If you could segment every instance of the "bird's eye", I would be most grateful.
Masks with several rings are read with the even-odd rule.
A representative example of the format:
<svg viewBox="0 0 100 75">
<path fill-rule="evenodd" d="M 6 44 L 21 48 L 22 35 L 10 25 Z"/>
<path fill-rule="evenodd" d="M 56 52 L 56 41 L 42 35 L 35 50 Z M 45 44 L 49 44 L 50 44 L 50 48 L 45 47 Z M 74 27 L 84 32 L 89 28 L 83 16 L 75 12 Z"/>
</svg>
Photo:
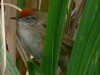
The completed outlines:
<svg viewBox="0 0 100 75">
<path fill-rule="evenodd" d="M 25 19 L 28 21 L 30 21 L 30 19 L 28 18 Z"/>
</svg>

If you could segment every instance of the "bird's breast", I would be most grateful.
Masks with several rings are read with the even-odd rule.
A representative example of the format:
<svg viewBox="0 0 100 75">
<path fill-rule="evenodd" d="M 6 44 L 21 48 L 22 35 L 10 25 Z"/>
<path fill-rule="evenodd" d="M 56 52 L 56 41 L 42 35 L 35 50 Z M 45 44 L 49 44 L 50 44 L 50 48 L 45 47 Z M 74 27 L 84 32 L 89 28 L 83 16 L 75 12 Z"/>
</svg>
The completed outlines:
<svg viewBox="0 0 100 75">
<path fill-rule="evenodd" d="M 36 58 L 41 58 L 43 56 L 44 42 L 43 44 L 44 38 L 43 39 L 44 35 L 40 32 L 43 32 L 41 30 L 43 29 L 35 27 L 26 28 L 28 27 L 24 28 L 26 27 L 22 28 L 20 27 L 18 31 L 19 37 L 24 46 L 27 50 L 27 52 L 31 54 Z"/>
</svg>

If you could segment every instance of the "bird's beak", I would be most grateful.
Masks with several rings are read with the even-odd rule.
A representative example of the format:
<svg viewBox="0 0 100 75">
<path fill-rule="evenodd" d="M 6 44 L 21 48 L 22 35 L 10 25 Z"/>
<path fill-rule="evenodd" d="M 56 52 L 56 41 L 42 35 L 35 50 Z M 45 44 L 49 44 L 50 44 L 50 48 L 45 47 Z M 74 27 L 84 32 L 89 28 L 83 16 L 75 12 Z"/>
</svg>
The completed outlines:
<svg viewBox="0 0 100 75">
<path fill-rule="evenodd" d="M 17 20 L 20 18 L 18 17 L 12 17 L 9 19 Z"/>
</svg>

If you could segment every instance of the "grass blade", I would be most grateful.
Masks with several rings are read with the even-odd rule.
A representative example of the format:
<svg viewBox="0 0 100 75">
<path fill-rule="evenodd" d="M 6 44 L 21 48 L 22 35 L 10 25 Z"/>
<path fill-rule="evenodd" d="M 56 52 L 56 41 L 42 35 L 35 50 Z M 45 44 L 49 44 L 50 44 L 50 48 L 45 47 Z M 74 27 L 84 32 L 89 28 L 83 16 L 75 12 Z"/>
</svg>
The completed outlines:
<svg viewBox="0 0 100 75">
<path fill-rule="evenodd" d="M 7 53 L 7 64 L 12 75 L 21 75 L 16 66 L 14 62 L 8 52 Z"/>
<path fill-rule="evenodd" d="M 22 8 L 22 9 L 26 7 L 26 0 L 17 0 L 17 3 L 18 7 Z"/>
<path fill-rule="evenodd" d="M 21 75 L 18 70 L 15 64 L 11 58 L 11 57 L 7 51 L 7 65 L 9 70 L 11 74 L 12 75 Z M 1 50 L 2 52 L 1 47 L 1 41 L 0 44 L 0 59 L 3 59 L 2 58 L 2 53 Z M 1 61 L 2 60 L 0 60 L 0 61 Z M 0 69 L 1 69 L 1 68 L 0 67 Z"/>
<path fill-rule="evenodd" d="M 27 63 L 28 69 L 30 75 L 44 75 L 37 65 L 33 62 L 32 61 L 28 61 Z"/>
<path fill-rule="evenodd" d="M 92 27 L 93 27 L 94 21 L 96 17 L 97 11 L 98 13 L 98 8 L 97 3 L 98 5 L 99 0 L 96 0 L 94 4 L 94 1 L 92 0 L 87 0 L 86 3 L 82 18 L 80 24 L 78 32 L 76 41 L 73 49 L 71 58 L 69 67 L 68 71 L 68 75 L 78 75 L 79 70 L 81 63 L 85 50 L 85 48 L 87 44 L 88 38 L 90 35 Z M 95 10 L 92 10 L 93 9 Z"/>
<path fill-rule="evenodd" d="M 57 75 L 58 61 L 60 48 L 62 35 L 63 32 L 65 19 L 67 11 L 68 1 L 70 0 L 51 0 L 50 5 L 49 14 L 48 23 L 47 30 L 46 43 L 45 54 L 43 64 L 43 71 L 44 71 L 46 75 Z"/>
<path fill-rule="evenodd" d="M 97 58 L 96 70 L 95 75 L 100 75 L 100 52 L 97 54 L 99 54 L 98 59 Z M 100 51 L 100 49 L 98 50 Z"/>
<path fill-rule="evenodd" d="M 100 34 L 99 30 L 100 32 L 99 27 L 100 27 L 99 23 L 100 25 L 99 19 L 100 21 L 100 13 L 99 13 L 96 18 L 95 23 L 94 21 L 94 25 L 91 31 L 88 42 L 87 42 L 84 54 L 81 62 L 82 62 L 80 68 L 82 69 L 80 70 L 79 71 L 79 75 L 81 74 L 86 75 L 87 74 L 86 69 L 88 71 L 89 68 L 92 62 L 94 57 L 95 57 L 97 49 L 98 49 L 98 44 L 96 44 L 96 40 L 99 34 Z M 95 45 L 95 43 L 97 47 L 94 49 Z M 85 72 L 82 71 L 83 69 L 84 71 Z M 99 40 L 98 39 L 98 41 L 99 41 Z M 82 74 L 82 72 L 83 72 L 83 73 Z"/>
</svg>

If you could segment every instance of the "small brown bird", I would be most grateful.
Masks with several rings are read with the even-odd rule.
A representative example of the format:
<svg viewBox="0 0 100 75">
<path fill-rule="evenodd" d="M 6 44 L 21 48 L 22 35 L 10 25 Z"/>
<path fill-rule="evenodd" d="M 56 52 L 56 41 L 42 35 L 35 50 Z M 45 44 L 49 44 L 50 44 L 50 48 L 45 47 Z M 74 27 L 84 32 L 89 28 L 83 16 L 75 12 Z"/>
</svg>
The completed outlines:
<svg viewBox="0 0 100 75">
<path fill-rule="evenodd" d="M 32 55 L 34 55 L 32 56 L 36 59 L 42 59 L 44 51 L 45 40 L 46 30 L 45 26 L 47 25 L 47 21 L 48 17 L 47 13 L 46 13 L 42 11 L 35 10 L 29 9 L 24 9 L 20 14 L 18 17 L 13 17 L 11 18 L 17 20 L 18 24 L 18 30 L 17 30 L 19 38 L 23 44 L 24 46 L 27 50 L 26 52 L 27 52 Z M 61 49 L 60 55 L 59 64 L 62 70 L 65 72 L 68 66 L 69 59 L 70 57 L 71 51 L 73 44 L 73 40 L 70 39 L 67 35 L 63 35 L 63 37 Z"/>
</svg>

